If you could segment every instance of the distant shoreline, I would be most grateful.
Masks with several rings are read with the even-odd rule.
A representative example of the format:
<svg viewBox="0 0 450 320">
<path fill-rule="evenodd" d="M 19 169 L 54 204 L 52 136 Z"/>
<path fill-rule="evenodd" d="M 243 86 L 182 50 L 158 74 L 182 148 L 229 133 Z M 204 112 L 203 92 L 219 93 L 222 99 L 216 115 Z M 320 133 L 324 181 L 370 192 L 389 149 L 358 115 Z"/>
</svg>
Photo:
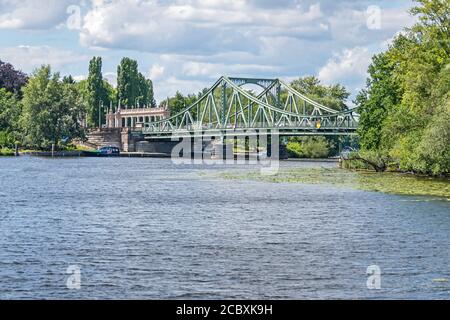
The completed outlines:
<svg viewBox="0 0 450 320">
<path fill-rule="evenodd" d="M 42 157 L 46 158 L 50 157 L 59 158 L 77 158 L 94 157 L 91 155 L 87 155 L 85 151 L 58 151 L 53 153 L 53 155 L 51 151 L 37 151 L 31 152 L 19 153 L 19 157 Z M 119 158 L 169 158 L 172 156 L 168 154 L 158 153 L 149 153 L 127 152 L 121 152 Z M 281 161 L 296 162 L 323 162 L 338 163 L 340 159 L 336 158 L 321 158 L 319 159 L 297 158 L 282 159 Z M 17 156 L 11 155 L 5 155 L 2 157 L 15 157 Z M 98 157 L 101 158 L 101 156 Z"/>
</svg>

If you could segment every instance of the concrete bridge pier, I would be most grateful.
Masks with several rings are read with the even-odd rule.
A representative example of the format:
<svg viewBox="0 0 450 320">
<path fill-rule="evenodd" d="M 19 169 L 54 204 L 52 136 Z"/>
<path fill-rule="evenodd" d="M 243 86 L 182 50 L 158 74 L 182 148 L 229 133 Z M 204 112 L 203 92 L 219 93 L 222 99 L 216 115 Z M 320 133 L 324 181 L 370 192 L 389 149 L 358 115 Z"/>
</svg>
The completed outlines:
<svg viewBox="0 0 450 320">
<path fill-rule="evenodd" d="M 165 139 L 157 139 L 141 141 L 135 143 L 135 152 L 142 153 L 150 153 L 167 157 L 171 157 L 172 155 L 185 158 L 196 159 L 210 159 L 216 155 L 222 155 L 220 151 L 224 146 L 213 141 L 205 141 L 200 138 L 181 138 L 174 141 L 170 138 Z"/>
<path fill-rule="evenodd" d="M 139 153 L 145 153 L 160 154 L 169 157 L 173 154 L 172 153 L 173 149 L 179 144 L 179 141 L 163 140 L 156 140 L 154 141 L 140 141 L 136 143 L 136 149 L 135 151 Z"/>
</svg>

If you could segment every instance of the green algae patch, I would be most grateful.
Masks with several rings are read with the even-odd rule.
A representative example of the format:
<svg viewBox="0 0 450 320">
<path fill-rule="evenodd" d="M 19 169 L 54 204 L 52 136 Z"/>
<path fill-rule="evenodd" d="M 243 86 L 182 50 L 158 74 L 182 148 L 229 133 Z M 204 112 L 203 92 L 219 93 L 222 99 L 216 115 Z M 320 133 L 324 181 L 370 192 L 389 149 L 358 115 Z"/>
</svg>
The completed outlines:
<svg viewBox="0 0 450 320">
<path fill-rule="evenodd" d="M 438 179 L 439 178 L 419 177 L 411 174 L 393 173 L 379 173 L 364 171 L 352 171 L 341 169 L 305 169 L 280 169 L 277 175 L 269 176 L 261 175 L 259 171 L 251 172 L 230 172 L 222 173 L 222 177 L 226 179 L 252 180 L 276 183 L 320 184 L 323 184 L 340 187 L 346 187 L 360 190 L 381 192 L 402 195 L 427 196 L 433 196 L 446 199 L 450 201 L 450 179 L 446 178 Z"/>
</svg>

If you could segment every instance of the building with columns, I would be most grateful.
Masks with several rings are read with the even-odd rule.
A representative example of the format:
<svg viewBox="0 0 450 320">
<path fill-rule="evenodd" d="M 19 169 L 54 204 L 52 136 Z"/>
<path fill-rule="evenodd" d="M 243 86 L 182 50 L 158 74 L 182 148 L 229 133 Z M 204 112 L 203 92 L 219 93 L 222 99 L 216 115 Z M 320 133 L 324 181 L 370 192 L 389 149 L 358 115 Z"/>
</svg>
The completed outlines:
<svg viewBox="0 0 450 320">
<path fill-rule="evenodd" d="M 106 117 L 106 128 L 143 128 L 145 123 L 149 123 L 159 121 L 164 119 L 170 117 L 170 112 L 166 107 L 160 108 L 125 108 L 121 107 L 114 111 L 111 108 Z"/>
</svg>

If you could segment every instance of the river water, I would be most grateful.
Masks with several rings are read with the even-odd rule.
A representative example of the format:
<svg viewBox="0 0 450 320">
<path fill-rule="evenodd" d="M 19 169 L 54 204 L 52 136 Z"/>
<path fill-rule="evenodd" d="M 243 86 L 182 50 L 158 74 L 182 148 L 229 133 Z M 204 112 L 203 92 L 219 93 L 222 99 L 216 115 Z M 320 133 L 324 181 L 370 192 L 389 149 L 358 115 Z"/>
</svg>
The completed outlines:
<svg viewBox="0 0 450 320">
<path fill-rule="evenodd" d="M 318 185 L 282 184 L 248 181 L 231 181 L 221 178 L 217 173 L 230 168 L 174 165 L 169 159 L 47 159 L 22 157 L 0 159 L 0 299 L 229 299 L 233 298 L 312 299 L 450 299 L 450 202 L 424 197 L 399 196 Z M 377 265 L 381 272 L 381 290 L 368 290 L 366 268 Z M 67 288 L 69 265 L 80 271 L 80 290 Z M 281 162 L 283 167 L 333 167 L 333 163 Z"/>
</svg>

